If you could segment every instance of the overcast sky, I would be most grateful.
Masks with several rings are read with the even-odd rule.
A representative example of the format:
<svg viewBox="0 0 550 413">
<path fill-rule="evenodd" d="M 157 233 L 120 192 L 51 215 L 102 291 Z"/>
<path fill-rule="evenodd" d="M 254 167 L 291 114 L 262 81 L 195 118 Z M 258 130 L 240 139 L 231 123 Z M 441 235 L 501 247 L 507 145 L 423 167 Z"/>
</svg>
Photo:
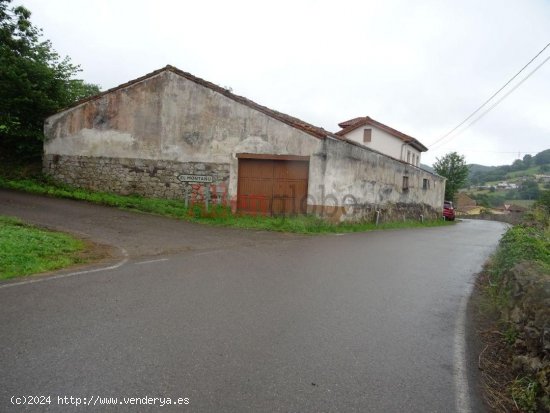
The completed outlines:
<svg viewBox="0 0 550 413">
<path fill-rule="evenodd" d="M 428 146 L 456 126 L 503 85 L 550 41 L 550 0 L 522 0 L 348 1 L 280 0 L 273 2 L 234 0 L 199 1 L 135 0 L 14 0 L 31 10 L 33 23 L 42 29 L 58 53 L 66 55 L 82 67 L 81 78 L 106 90 L 169 64 L 219 85 L 232 88 L 235 93 L 333 132 L 339 131 L 338 122 L 360 116 L 368 116 L 416 138 Z M 550 60 L 498 106 L 467 130 L 436 145 L 422 156 L 422 162 L 429 165 L 447 152 L 456 151 L 465 155 L 467 162 L 489 165 L 509 164 L 515 159 L 550 148 Z M 518 82 L 550 56 L 549 48 L 518 77 Z"/>
</svg>

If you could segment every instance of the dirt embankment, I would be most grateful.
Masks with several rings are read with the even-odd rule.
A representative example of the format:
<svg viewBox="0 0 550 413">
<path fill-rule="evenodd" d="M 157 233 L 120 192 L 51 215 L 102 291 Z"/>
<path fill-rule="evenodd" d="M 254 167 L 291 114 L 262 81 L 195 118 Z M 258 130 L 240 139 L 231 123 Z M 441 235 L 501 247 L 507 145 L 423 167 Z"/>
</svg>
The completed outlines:
<svg viewBox="0 0 550 413">
<path fill-rule="evenodd" d="M 550 412 L 550 274 L 546 262 L 550 253 L 547 240 L 532 240 L 533 234 L 529 233 L 529 242 L 518 233 L 505 236 L 493 260 L 488 264 L 478 280 L 474 301 L 477 319 L 477 329 L 482 343 L 479 358 L 479 367 L 481 371 L 481 383 L 484 400 L 491 412 Z M 536 259 L 521 261 L 500 271 L 499 265 L 510 261 L 513 254 L 524 255 L 516 250 L 523 248 L 535 250 L 542 245 Z"/>
</svg>

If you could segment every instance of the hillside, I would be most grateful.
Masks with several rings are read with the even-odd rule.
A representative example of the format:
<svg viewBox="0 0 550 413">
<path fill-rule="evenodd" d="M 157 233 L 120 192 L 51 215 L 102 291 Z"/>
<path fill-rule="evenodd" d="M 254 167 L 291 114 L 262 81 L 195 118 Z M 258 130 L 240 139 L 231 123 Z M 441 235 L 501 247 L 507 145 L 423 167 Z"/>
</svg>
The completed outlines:
<svg viewBox="0 0 550 413">
<path fill-rule="evenodd" d="M 535 175 L 550 175 L 550 148 L 533 156 L 529 155 L 525 155 L 522 159 L 518 159 L 511 165 L 491 166 L 487 166 L 476 164 L 470 164 L 469 185 L 480 186 L 496 183 L 500 181 L 515 180 L 519 178 L 525 179 L 530 178 L 535 179 Z"/>
<path fill-rule="evenodd" d="M 543 192 L 550 189 L 550 149 L 538 153 L 534 156 L 526 155 L 521 159 L 514 161 L 511 165 L 487 166 L 476 164 L 468 165 L 470 170 L 468 182 L 468 187 L 461 190 L 477 201 L 477 204 L 487 207 L 500 207 L 504 204 L 512 204 L 527 207 L 540 197 Z"/>
</svg>

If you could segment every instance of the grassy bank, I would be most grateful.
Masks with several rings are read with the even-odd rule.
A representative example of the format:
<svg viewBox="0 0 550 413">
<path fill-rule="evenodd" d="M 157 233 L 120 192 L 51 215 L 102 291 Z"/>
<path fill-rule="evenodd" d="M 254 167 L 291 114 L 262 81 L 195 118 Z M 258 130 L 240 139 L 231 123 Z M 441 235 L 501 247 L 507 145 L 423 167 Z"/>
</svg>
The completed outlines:
<svg viewBox="0 0 550 413">
<path fill-rule="evenodd" d="M 483 325 L 478 325 L 484 349 L 479 356 L 480 369 L 482 373 L 482 386 L 487 404 L 496 412 L 507 411 L 529 412 L 550 411 L 550 362 L 543 353 L 544 332 L 550 319 L 550 309 L 547 304 L 550 300 L 550 215 L 547 207 L 540 206 L 527 214 L 523 222 L 509 229 L 502 238 L 496 252 L 486 266 L 478 281 L 478 285 L 481 299 L 478 309 Z"/>
<path fill-rule="evenodd" d="M 80 253 L 84 250 L 85 246 L 83 242 L 66 234 L 49 231 L 28 225 L 15 218 L 0 216 L 0 279 L 6 279 L 59 269 L 83 262 Z"/>
<path fill-rule="evenodd" d="M 392 229 L 452 225 L 451 222 L 440 220 L 386 222 L 379 225 L 370 222 L 333 224 L 319 218 L 311 216 L 281 217 L 273 217 L 242 215 L 231 214 L 230 210 L 226 207 L 216 206 L 207 211 L 198 206 L 186 208 L 181 200 L 152 199 L 134 195 L 125 196 L 108 193 L 83 190 L 65 185 L 60 185 L 44 179 L 10 179 L 0 176 L 0 187 L 19 190 L 37 194 L 86 201 L 102 205 L 155 214 L 205 224 L 238 228 L 311 234 L 330 233 L 357 232 L 379 229 Z"/>
</svg>

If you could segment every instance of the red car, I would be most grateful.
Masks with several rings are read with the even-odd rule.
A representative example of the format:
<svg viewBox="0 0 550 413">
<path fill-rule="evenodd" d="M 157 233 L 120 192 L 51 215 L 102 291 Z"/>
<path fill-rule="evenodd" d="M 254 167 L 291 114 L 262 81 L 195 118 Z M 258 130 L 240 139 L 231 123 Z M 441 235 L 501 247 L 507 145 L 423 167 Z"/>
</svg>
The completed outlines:
<svg viewBox="0 0 550 413">
<path fill-rule="evenodd" d="M 445 220 L 455 221 L 455 213 L 452 202 L 450 201 L 444 201 L 443 212 L 443 216 Z"/>
</svg>

